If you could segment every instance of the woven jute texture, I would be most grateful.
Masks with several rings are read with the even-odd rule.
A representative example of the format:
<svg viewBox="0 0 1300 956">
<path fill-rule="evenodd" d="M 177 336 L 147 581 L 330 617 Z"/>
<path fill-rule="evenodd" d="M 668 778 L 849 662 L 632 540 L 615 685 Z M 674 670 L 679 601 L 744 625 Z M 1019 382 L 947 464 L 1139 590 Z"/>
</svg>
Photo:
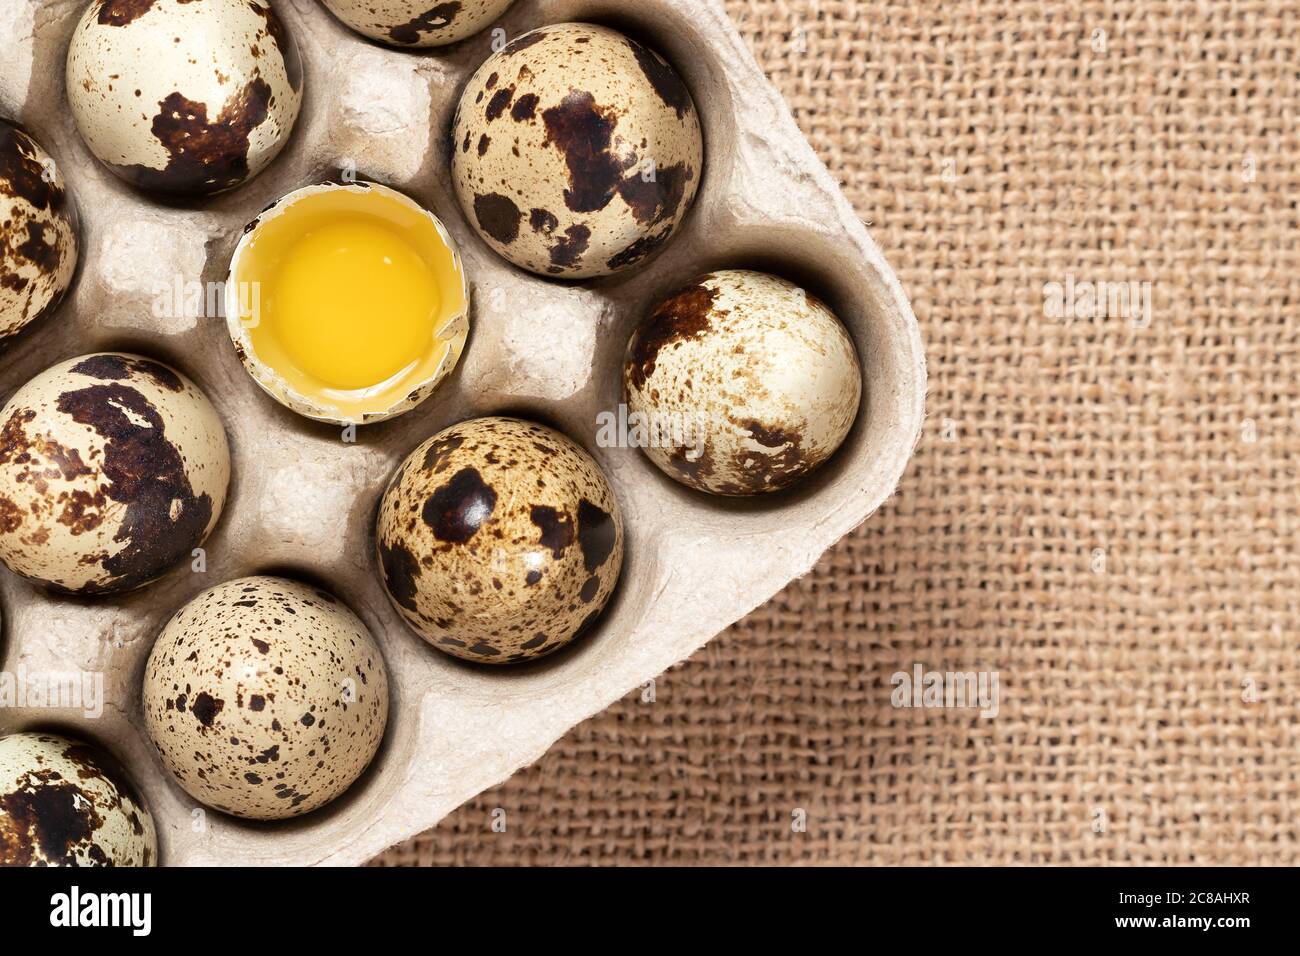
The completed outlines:
<svg viewBox="0 0 1300 956">
<path fill-rule="evenodd" d="M 1296 864 L 1300 839 L 1300 495 L 1300 267 L 1296 200 L 1300 193 L 1300 2 L 1277 0 L 943 0 L 729 0 L 729 11 L 898 272 L 924 328 L 932 383 L 927 431 L 896 497 L 801 580 L 654 684 L 568 734 L 543 760 L 378 861 L 387 864 L 859 863 L 864 864 Z M 999 710 L 892 707 L 892 674 L 924 670 L 998 672 Z M 1086 298 L 1099 282 L 1138 283 L 1134 300 Z M 1054 308 L 1068 290 L 1077 309 Z"/>
</svg>

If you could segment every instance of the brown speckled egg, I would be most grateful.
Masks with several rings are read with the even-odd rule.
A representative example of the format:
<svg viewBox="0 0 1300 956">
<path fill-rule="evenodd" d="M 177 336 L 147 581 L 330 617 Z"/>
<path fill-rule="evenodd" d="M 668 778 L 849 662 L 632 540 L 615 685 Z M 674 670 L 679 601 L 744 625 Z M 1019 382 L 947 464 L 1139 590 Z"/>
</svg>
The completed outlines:
<svg viewBox="0 0 1300 956">
<path fill-rule="evenodd" d="M 691 207 L 703 172 L 703 138 L 691 95 L 677 74 L 657 53 L 611 29 L 587 24 L 567 23 L 544 27 L 515 39 L 482 65 L 463 91 L 451 130 L 453 182 L 466 216 L 492 248 L 517 266 L 544 275 L 577 279 L 610 274 L 640 263 L 673 235 Z"/>
<path fill-rule="evenodd" d="M 550 428 L 513 418 L 491 417 L 466 421 L 447 429 L 422 444 L 401 465 L 384 494 L 377 519 L 376 544 L 382 579 L 396 608 L 425 640 L 453 656 L 484 663 L 506 664 L 542 657 L 571 642 L 598 616 L 614 590 L 622 566 L 624 533 L 620 512 L 604 473 L 583 449 Z"/>
<path fill-rule="evenodd" d="M 47 153 L 27 133 L 0 119 L 0 350 L 12 336 L 56 309 L 74 278 L 78 254 L 77 218 L 59 169 Z"/>
<path fill-rule="evenodd" d="M 822 301 L 782 278 L 751 271 L 723 271 L 704 276 L 660 302 L 631 337 L 623 375 L 631 423 L 641 425 L 647 437 L 664 435 L 671 440 L 639 441 L 649 458 L 669 476 L 693 488 L 722 495 L 744 496 L 779 490 L 793 484 L 824 463 L 844 441 L 857 415 L 862 392 L 862 372 L 853 343 L 841 322 Z"/>
<path fill-rule="evenodd" d="M 216 524 L 224 504 L 230 473 L 230 456 L 224 429 L 212 405 L 195 384 L 170 367 L 148 358 L 120 353 L 97 353 L 59 363 L 22 386 L 0 412 L 0 558 L 12 571 L 56 590 L 86 595 L 124 592 L 151 582 L 198 547 Z"/>
<path fill-rule="evenodd" d="M 457 42 L 481 31 L 504 13 L 515 0 L 453 0 L 449 2 L 434 0 L 322 0 L 323 4 L 349 27 L 363 35 L 387 44 L 404 47 L 437 47 Z"/>
<path fill-rule="evenodd" d="M 0 866 L 152 866 L 158 855 L 154 821 L 125 773 L 109 755 L 91 745 L 47 733 L 16 733 L 0 738 Z"/>
<path fill-rule="evenodd" d="M 66 90 L 73 115 L 89 149 L 119 177 L 143 189 L 171 194 L 204 195 L 232 188 L 256 175 L 275 158 L 290 137 L 302 100 L 302 70 L 296 45 L 267 0 L 91 0 L 73 33 L 66 62 Z"/>
<path fill-rule="evenodd" d="M 282 578 L 258 576 L 229 581 L 200 594 L 177 612 L 158 637 L 146 665 L 143 694 L 146 727 L 164 763 L 183 789 L 205 805 L 245 819 L 281 819 L 307 813 L 337 798 L 362 774 L 380 746 L 388 715 L 388 682 L 384 659 L 366 627 L 341 601 L 325 591 Z"/>
</svg>

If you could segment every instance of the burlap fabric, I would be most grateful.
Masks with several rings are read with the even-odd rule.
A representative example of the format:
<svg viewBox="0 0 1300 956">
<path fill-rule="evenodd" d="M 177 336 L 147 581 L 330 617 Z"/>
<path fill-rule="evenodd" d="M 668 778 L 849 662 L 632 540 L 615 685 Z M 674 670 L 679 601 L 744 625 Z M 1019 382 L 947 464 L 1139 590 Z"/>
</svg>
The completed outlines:
<svg viewBox="0 0 1300 956">
<path fill-rule="evenodd" d="M 379 858 L 385 864 L 849 863 L 1296 864 L 1300 661 L 1300 382 L 1300 271 L 1296 197 L 1300 195 L 1300 3 L 1288 0 L 1083 0 L 1006 3 L 969 0 L 729 0 L 727 8 L 900 275 L 924 328 L 932 381 L 926 434 L 896 497 L 803 579 L 657 682 L 653 704 L 636 694 L 571 733 L 538 764 L 468 804 L 434 830 Z M 929 670 L 998 671 L 1000 713 L 891 707 L 891 675 L 919 663 Z M 1139 283 L 1135 300 L 1088 303 L 1085 282 Z M 505 810 L 505 833 L 492 831 L 495 809 Z"/>
</svg>

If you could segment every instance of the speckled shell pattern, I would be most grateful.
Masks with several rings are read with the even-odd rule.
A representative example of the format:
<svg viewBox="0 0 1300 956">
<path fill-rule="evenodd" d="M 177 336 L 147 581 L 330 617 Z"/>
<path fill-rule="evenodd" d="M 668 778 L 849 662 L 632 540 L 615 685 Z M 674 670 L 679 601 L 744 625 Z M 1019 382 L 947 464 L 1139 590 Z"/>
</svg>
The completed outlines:
<svg viewBox="0 0 1300 956">
<path fill-rule="evenodd" d="M 117 762 L 96 746 L 46 733 L 16 733 L 0 738 L 0 866 L 152 866 L 158 861 L 155 825 L 150 813 Z"/>
<path fill-rule="evenodd" d="M 466 660 L 492 664 L 516 663 L 545 656 L 570 643 L 598 617 L 614 590 L 622 565 L 625 527 L 612 491 L 600 468 L 585 451 L 555 430 L 514 418 L 492 417 L 469 420 L 447 429 L 422 444 L 401 464 L 381 500 L 376 529 L 377 558 L 390 599 L 416 632 L 440 650 Z"/>
<path fill-rule="evenodd" d="M 66 79 L 69 102 L 80 132 L 92 152 L 126 182 L 150 191 L 182 195 L 203 195 L 230 189 L 253 177 L 272 161 L 289 138 L 301 105 L 303 76 L 297 47 L 267 0 L 92 0 L 75 29 L 67 56 Z"/>
<path fill-rule="evenodd" d="M 380 746 L 389 708 L 387 671 L 380 650 L 363 623 L 335 596 L 306 584 L 275 577 L 258 576 L 232 580 L 201 593 L 176 614 L 158 637 L 146 665 L 143 694 L 146 728 L 165 765 L 183 789 L 204 805 L 241 818 L 267 820 L 293 817 L 321 807 L 345 791 L 363 772 Z"/>
<path fill-rule="evenodd" d="M 0 350 L 20 331 L 55 310 L 74 278 L 78 255 L 78 228 L 74 206 L 67 192 L 61 172 L 49 155 L 24 131 L 0 119 Z"/>
<path fill-rule="evenodd" d="M 321 0 L 322 4 L 349 27 L 365 36 L 390 45 L 402 47 L 435 47 L 454 43 L 480 32 L 505 13 L 515 0 Z"/>
<path fill-rule="evenodd" d="M 126 353 L 95 353 L 59 363 L 23 385 L 0 412 L 0 559 L 13 571 L 57 591 L 86 595 L 120 593 L 146 584 L 191 555 L 217 523 L 225 501 L 230 474 L 230 455 L 224 428 L 212 404 L 194 383 L 166 364 Z"/>
<path fill-rule="evenodd" d="M 703 173 L 703 136 L 692 96 L 676 72 L 656 52 L 609 28 L 573 23 L 544 27 L 515 39 L 483 64 L 467 83 L 453 120 L 450 144 L 454 187 L 467 217 L 490 246 L 515 265 L 541 275 L 577 279 L 611 274 L 643 262 L 675 233 L 692 205 Z"/>
<path fill-rule="evenodd" d="M 844 326 L 826 304 L 787 280 L 757 272 L 737 270 L 707 274 L 664 299 L 632 335 L 623 374 L 629 410 L 662 435 L 702 436 L 674 447 L 670 442 L 649 443 L 644 452 L 665 474 L 690 487 L 724 496 L 747 496 L 788 488 L 825 462 L 845 439 L 857 415 L 862 394 L 862 372 L 856 351 Z"/>
</svg>

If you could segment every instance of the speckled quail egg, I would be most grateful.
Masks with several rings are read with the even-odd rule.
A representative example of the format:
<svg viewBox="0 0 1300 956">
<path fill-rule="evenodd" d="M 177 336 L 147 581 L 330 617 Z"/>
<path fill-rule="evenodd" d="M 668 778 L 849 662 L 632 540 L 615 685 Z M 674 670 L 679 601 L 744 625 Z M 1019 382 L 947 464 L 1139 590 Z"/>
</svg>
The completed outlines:
<svg viewBox="0 0 1300 956">
<path fill-rule="evenodd" d="M 202 195 L 233 188 L 256 175 L 274 159 L 290 137 L 302 100 L 302 69 L 296 44 L 267 0 L 91 0 L 72 36 L 66 64 L 66 85 L 73 116 L 90 150 L 122 179 L 143 189 L 170 194 Z"/>
<path fill-rule="evenodd" d="M 108 754 L 91 745 L 47 733 L 16 733 L 0 738 L 0 866 L 151 866 L 158 861 L 154 820 L 126 775 Z"/>
<path fill-rule="evenodd" d="M 599 615 L 615 588 L 623 561 L 624 526 L 614 495 L 600 468 L 582 448 L 550 428 L 513 418 L 492 417 L 469 420 L 447 429 L 420 445 L 398 469 L 381 500 L 375 540 L 383 582 L 393 603 L 418 634 L 439 649 L 462 659 L 495 664 L 513 663 L 544 656 L 571 642 Z"/>
<path fill-rule="evenodd" d="M 230 458 L 225 432 L 214 408 L 196 385 L 171 367 L 148 358 L 120 353 L 95 353 L 56 364 L 21 387 L 0 412 L 0 558 L 12 571 L 58 591 L 88 595 L 120 593 L 152 581 L 199 546 L 217 522 L 225 501 L 230 472 Z"/>
<path fill-rule="evenodd" d="M 825 303 L 782 278 L 751 271 L 723 271 L 703 276 L 660 302 L 635 332 L 629 346 L 623 375 L 630 416 L 650 440 L 637 442 L 660 469 L 683 484 L 720 495 L 745 496 L 778 490 L 792 485 L 825 462 L 843 442 L 856 417 L 861 399 L 862 373 L 855 348 L 844 326 Z"/>
<path fill-rule="evenodd" d="M 222 812 L 249 819 L 282 819 L 307 813 L 337 798 L 361 775 L 379 748 L 389 712 L 387 671 L 380 650 L 363 623 L 335 596 L 309 585 L 277 577 L 257 576 L 230 581 L 205 591 L 181 608 L 159 635 L 146 664 L 143 693 L 146 728 L 166 767 L 191 797 Z"/>
<path fill-rule="evenodd" d="M 49 155 L 26 132 L 0 119 L 0 349 L 14 335 L 56 309 L 74 278 L 78 255 L 77 219 L 60 171 Z"/>
<path fill-rule="evenodd" d="M 589 24 L 567 23 L 542 28 L 517 38 L 485 62 L 466 85 L 453 121 L 451 139 L 453 182 L 465 214 L 488 244 L 513 264 L 539 274 L 567 278 L 583 278 L 611 274 L 641 262 L 673 236 L 692 204 L 703 173 L 703 138 L 693 99 L 676 72 L 655 52 L 614 30 Z"/>
<path fill-rule="evenodd" d="M 505 13 L 515 0 L 453 0 L 446 2 L 431 0 L 322 0 L 323 4 L 337 17 L 354 30 L 368 37 L 391 45 L 411 47 L 438 47 L 456 42 L 479 32 Z"/>
</svg>

